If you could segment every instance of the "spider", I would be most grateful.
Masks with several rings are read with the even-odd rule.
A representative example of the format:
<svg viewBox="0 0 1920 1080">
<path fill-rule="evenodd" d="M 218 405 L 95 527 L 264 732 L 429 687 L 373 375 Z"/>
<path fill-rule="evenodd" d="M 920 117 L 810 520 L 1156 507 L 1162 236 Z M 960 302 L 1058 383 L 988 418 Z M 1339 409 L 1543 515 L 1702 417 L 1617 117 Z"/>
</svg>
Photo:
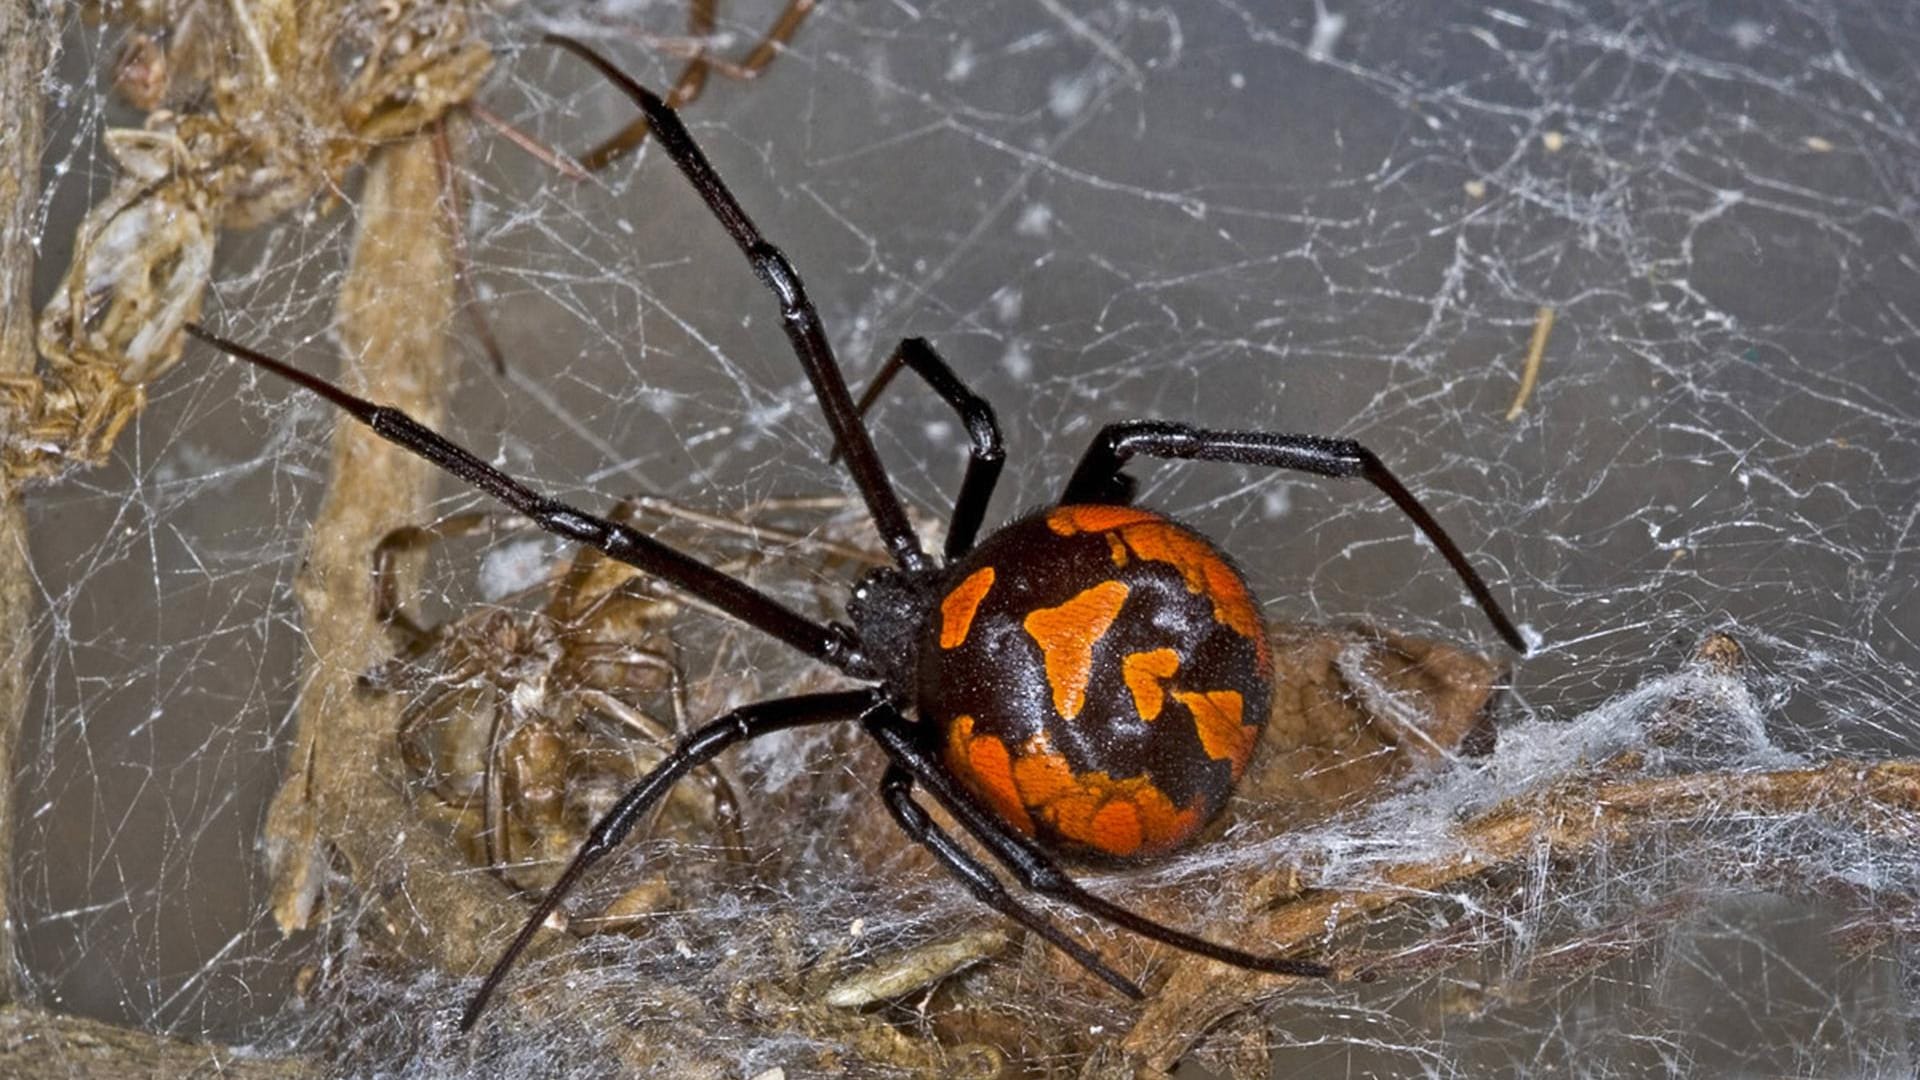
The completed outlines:
<svg viewBox="0 0 1920 1080">
<path fill-rule="evenodd" d="M 190 332 L 219 350 L 290 380 L 554 534 L 606 554 L 864 684 L 857 688 L 776 698 L 742 706 L 693 731 L 603 816 L 469 1000 L 459 1026 L 470 1031 L 526 946 L 566 895 L 680 779 L 734 745 L 797 727 L 854 722 L 889 759 L 878 792 L 897 825 L 985 904 L 1037 935 L 1122 994 L 1141 1001 L 1142 989 L 1020 897 L 915 799 L 922 790 L 1025 889 L 1164 945 L 1243 968 L 1298 977 L 1330 977 L 1332 968 L 1315 960 L 1250 953 L 1161 924 L 1087 890 L 1059 866 L 1056 856 L 1111 865 L 1143 862 L 1181 849 L 1223 810 L 1263 727 L 1272 693 L 1272 658 L 1259 605 L 1236 566 L 1205 536 L 1159 513 L 1132 505 L 1135 482 L 1123 469 L 1136 456 L 1263 466 L 1370 482 L 1410 518 L 1456 572 L 1504 641 L 1524 655 L 1527 644 L 1479 574 L 1429 512 L 1368 449 L 1351 439 L 1211 429 L 1151 419 L 1110 422 L 1095 435 L 1056 503 L 976 540 L 1006 455 L 994 415 L 924 339 L 902 341 L 883 370 L 911 370 L 958 415 L 970 437 L 968 458 L 939 557 L 924 551 L 874 446 L 797 271 L 739 204 L 671 108 L 582 42 L 551 34 L 546 40 L 584 60 L 635 103 L 659 143 L 777 300 L 788 339 L 891 561 L 855 582 L 842 621 L 817 621 L 643 532 L 544 496 L 407 416 L 195 325 Z"/>
<path fill-rule="evenodd" d="M 391 531 L 376 545 L 372 561 L 375 615 L 399 646 L 395 657 L 361 679 L 368 689 L 407 695 L 396 732 L 400 755 L 422 813 L 449 826 L 454 839 L 473 859 L 516 889 L 538 894 L 550 886 L 594 822 L 661 754 L 653 750 L 686 729 L 687 693 L 667 624 L 685 606 L 653 580 L 591 548 L 581 548 L 562 570 L 536 585 L 432 626 L 422 626 L 402 603 L 397 566 L 402 560 L 476 534 L 494 540 L 532 526 L 527 518 L 503 512 L 469 512 Z M 608 517 L 624 524 L 681 522 L 788 549 L 806 548 L 826 557 L 828 566 L 868 566 L 880 561 L 871 552 L 839 539 L 832 521 L 821 531 L 796 532 L 760 520 L 760 514 L 839 509 L 839 497 L 768 500 L 750 518 L 711 514 L 653 496 L 621 499 Z M 688 793 L 674 823 L 703 835 L 718 833 L 720 849 L 734 862 L 746 857 L 738 795 L 712 763 L 696 771 L 707 799 Z M 517 611 L 512 605 L 537 590 L 546 594 L 537 611 Z M 662 701 L 671 714 L 665 724 L 641 702 Z M 723 565 L 744 567 L 749 558 Z"/>
<path fill-rule="evenodd" d="M 591 548 L 578 551 L 537 611 L 522 613 L 495 603 L 424 628 L 402 606 L 395 565 L 403 558 L 461 537 L 506 533 L 529 525 L 514 515 L 483 512 L 454 515 L 428 525 L 396 529 L 378 543 L 373 558 L 375 614 L 399 645 L 396 657 L 361 679 L 369 689 L 406 694 L 397 729 L 400 756 L 424 813 L 449 822 L 456 842 L 513 888 L 537 892 L 548 888 L 591 824 L 660 756 L 645 747 L 669 744 L 684 727 L 686 693 L 665 625 L 680 605 L 645 590 L 645 580 Z M 687 818 L 718 828 L 728 853 L 742 852 L 737 798 L 724 776 L 711 766 L 697 772 L 709 798 L 705 809 L 689 804 Z M 641 703 L 664 697 L 672 722 L 664 724 Z M 639 504 L 625 499 L 609 517 L 631 522 Z"/>
</svg>

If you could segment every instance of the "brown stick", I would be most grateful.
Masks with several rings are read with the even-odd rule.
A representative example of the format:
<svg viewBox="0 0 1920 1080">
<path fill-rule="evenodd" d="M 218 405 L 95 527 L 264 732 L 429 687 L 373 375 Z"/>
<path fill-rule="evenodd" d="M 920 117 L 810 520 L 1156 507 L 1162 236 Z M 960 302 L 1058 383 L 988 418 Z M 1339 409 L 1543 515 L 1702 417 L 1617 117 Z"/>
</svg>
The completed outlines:
<svg viewBox="0 0 1920 1080">
<path fill-rule="evenodd" d="M 374 615 L 370 559 L 379 539 L 395 528 L 423 519 L 435 477 L 432 468 L 344 416 L 336 428 L 329 490 L 312 526 L 312 546 L 295 588 L 303 610 L 310 658 L 287 775 L 270 809 L 266 834 L 275 875 L 273 914 L 288 933 L 312 925 L 324 900 L 320 893 L 330 865 L 340 861 L 362 894 L 386 898 L 380 930 L 390 946 L 459 974 L 486 964 L 490 933 L 525 917 L 498 886 L 459 863 L 452 848 L 414 819 L 400 785 L 395 736 L 397 703 L 391 696 L 357 693 L 356 679 L 386 658 L 387 640 Z M 339 303 L 340 336 L 348 358 L 342 382 L 431 424 L 446 411 L 446 333 L 453 311 L 452 249 L 444 212 L 437 204 L 441 187 L 432 140 L 422 137 L 378 151 L 368 172 L 354 257 Z M 419 913 L 431 913 L 433 926 L 422 925 Z"/>
<path fill-rule="evenodd" d="M 320 1063 L 298 1058 L 271 1058 L 218 1045 L 182 1041 L 91 1020 L 18 1008 L 0 1008 L 0 1077 L 60 1077 L 69 1080 L 116 1080 L 123 1077 L 220 1077 L 235 1080 L 291 1080 L 328 1075 Z"/>
<path fill-rule="evenodd" d="M 39 87 L 48 62 L 51 29 L 46 6 L 37 3 L 0 3 L 0 129 L 12 134 L 0 142 L 0 376 L 30 376 L 34 368 L 34 320 L 30 304 L 34 259 L 34 223 L 38 192 L 42 102 Z M 31 658 L 32 575 L 24 509 L 17 489 L 0 484 L 0 781 L 13 777 L 14 752 L 29 693 L 27 679 Z M 13 830 L 11 790 L 0 788 L 0 927 L 11 927 L 10 894 Z M 0 932 L 0 1003 L 16 997 L 14 946 L 12 933 Z"/>
</svg>

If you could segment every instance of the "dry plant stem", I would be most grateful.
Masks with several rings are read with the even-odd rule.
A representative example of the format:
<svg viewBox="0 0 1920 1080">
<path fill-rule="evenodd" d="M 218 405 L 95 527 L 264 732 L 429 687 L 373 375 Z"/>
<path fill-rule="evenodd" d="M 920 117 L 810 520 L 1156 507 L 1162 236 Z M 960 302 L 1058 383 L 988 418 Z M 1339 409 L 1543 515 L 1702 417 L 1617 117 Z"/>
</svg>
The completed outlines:
<svg viewBox="0 0 1920 1080">
<path fill-rule="evenodd" d="M 30 302 L 34 257 L 34 216 L 37 205 L 42 101 L 39 86 L 48 62 L 52 22 L 42 4 L 17 1 L 0 5 L 0 128 L 13 134 L 0 142 L 0 376 L 31 376 L 34 366 L 34 318 Z M 28 697 L 27 675 L 31 658 L 32 571 L 24 510 L 17 488 L 0 485 L 0 781 L 13 777 L 13 756 Z M 0 788 L 0 927 L 10 927 L 10 901 L 13 799 L 10 786 Z M 12 1001 L 16 994 L 13 936 L 0 930 L 0 1001 Z"/>
<path fill-rule="evenodd" d="M 182 1041 L 86 1019 L 18 1008 L 0 1008 L 0 1077 L 58 1077 L 68 1080 L 115 1080 L 126 1077 L 218 1077 L 233 1080 L 293 1080 L 330 1075 L 320 1063 L 300 1058 L 268 1058 L 222 1046 Z"/>
<path fill-rule="evenodd" d="M 1278 951 L 1324 938 L 1396 904 L 1419 900 L 1500 866 L 1535 857 L 1571 858 L 1604 844 L 1617 844 L 1654 830 L 1743 815 L 1775 816 L 1818 813 L 1844 820 L 1868 834 L 1916 836 L 1920 824 L 1920 762 L 1838 759 L 1812 768 L 1750 773 L 1701 773 L 1675 777 L 1623 778 L 1605 773 L 1576 777 L 1536 795 L 1511 800 L 1459 827 L 1455 844 L 1425 860 L 1381 867 L 1369 889 L 1319 891 L 1242 923 L 1247 939 L 1261 941 Z M 1213 1025 L 1287 981 L 1208 963 L 1184 964 L 1153 999 L 1121 1046 L 1133 1062 L 1169 1071 Z"/>
<path fill-rule="evenodd" d="M 0 372 L 0 483 L 17 484 L 103 463 L 121 431 L 145 405 L 148 388 L 180 361 L 187 323 L 198 318 L 221 231 L 256 226 L 339 188 L 376 145 L 417 134 L 475 93 L 493 61 L 467 1 L 376 4 L 345 0 L 235 0 L 231 3 L 100 3 L 83 6 L 105 20 L 133 20 L 148 51 L 120 67 L 118 85 L 131 101 L 179 106 L 154 109 L 140 126 L 107 128 L 101 145 L 114 162 L 112 187 L 96 200 L 77 230 L 68 271 L 43 307 L 37 329 L 39 364 L 29 373 Z"/>
<path fill-rule="evenodd" d="M 1555 308 L 1542 306 L 1537 311 L 1535 324 L 1524 365 L 1521 380 L 1515 398 L 1503 419 L 1513 421 L 1521 415 L 1534 390 L 1541 368 L 1545 351 L 1555 320 Z"/>
<path fill-rule="evenodd" d="M 424 516 L 435 475 L 429 466 L 344 417 L 335 429 L 330 487 L 312 526 L 309 556 L 296 584 L 310 656 L 286 778 L 269 812 L 266 835 L 274 872 L 274 916 L 284 932 L 306 928 L 315 920 L 328 871 L 342 867 L 363 896 L 383 897 L 384 938 L 411 955 L 460 973 L 485 964 L 491 933 L 524 917 L 503 891 L 462 864 L 451 847 L 413 821 L 397 776 L 396 704 L 390 697 L 356 693 L 356 679 L 386 659 L 387 639 L 374 617 L 370 556 L 382 535 Z M 438 201 L 441 189 L 432 141 L 423 137 L 378 151 L 367 173 L 356 248 L 339 303 L 339 337 L 349 361 L 343 382 L 432 424 L 445 412 L 445 333 L 453 313 L 452 246 Z M 415 924 L 421 912 L 432 913 L 433 927 Z"/>
<path fill-rule="evenodd" d="M 993 927 L 908 950 L 834 982 L 823 994 L 824 1003 L 834 1007 L 856 1009 L 923 990 L 961 970 L 999 955 L 1012 943 L 1012 934 L 1005 927 Z"/>
</svg>

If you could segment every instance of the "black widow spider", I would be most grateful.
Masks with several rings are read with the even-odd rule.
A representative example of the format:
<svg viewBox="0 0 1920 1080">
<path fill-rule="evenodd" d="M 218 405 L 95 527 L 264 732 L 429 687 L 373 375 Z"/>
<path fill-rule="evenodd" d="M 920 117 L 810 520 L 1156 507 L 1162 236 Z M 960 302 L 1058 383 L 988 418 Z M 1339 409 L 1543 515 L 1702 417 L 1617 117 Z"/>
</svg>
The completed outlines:
<svg viewBox="0 0 1920 1080">
<path fill-rule="evenodd" d="M 686 774 L 736 744 L 791 728 L 856 720 L 890 759 L 879 790 L 896 823 L 982 901 L 1040 936 L 1122 993 L 1140 1000 L 1140 988 L 1009 891 L 999 877 L 937 824 L 912 796 L 920 786 L 1025 888 L 1158 942 L 1242 968 L 1301 977 L 1328 977 L 1329 966 L 1301 959 L 1255 955 L 1161 925 L 1086 890 L 1057 866 L 1049 851 L 1111 864 L 1151 858 L 1184 846 L 1223 808 L 1265 721 L 1271 693 L 1272 662 L 1259 609 L 1237 569 L 1204 537 L 1160 515 L 1130 506 L 1133 484 L 1122 468 L 1134 455 L 1287 468 L 1330 477 L 1362 477 L 1386 494 L 1438 548 L 1507 643 L 1524 654 L 1526 644 L 1485 583 L 1430 514 L 1369 450 L 1355 442 L 1311 436 L 1210 430 L 1150 419 L 1110 423 L 1096 435 L 1059 502 L 974 542 L 1005 456 L 993 413 L 922 339 L 903 341 L 882 371 L 912 370 L 963 419 L 972 445 L 940 560 L 923 551 L 879 459 L 797 272 L 749 219 L 670 107 L 579 41 L 547 38 L 591 64 L 639 106 L 661 146 L 735 241 L 781 307 L 783 326 L 893 563 L 864 575 L 846 605 L 849 622 L 818 625 L 744 583 L 629 527 L 544 497 L 399 411 L 364 400 L 256 351 L 189 324 L 198 339 L 286 378 L 335 404 L 386 438 L 500 500 L 545 530 L 630 564 L 869 686 L 780 698 L 741 707 L 694 731 L 607 812 L 489 973 L 460 1019 L 470 1030 L 522 950 L 583 874 L 618 845 L 656 800 Z"/>
</svg>

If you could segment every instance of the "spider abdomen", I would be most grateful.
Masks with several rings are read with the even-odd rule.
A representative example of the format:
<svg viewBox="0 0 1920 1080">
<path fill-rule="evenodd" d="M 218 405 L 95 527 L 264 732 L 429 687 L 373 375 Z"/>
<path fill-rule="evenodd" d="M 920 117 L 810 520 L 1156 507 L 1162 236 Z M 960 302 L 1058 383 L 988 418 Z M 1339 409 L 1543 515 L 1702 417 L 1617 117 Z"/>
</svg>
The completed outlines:
<svg viewBox="0 0 1920 1080">
<path fill-rule="evenodd" d="M 1259 738 L 1271 699 L 1272 661 L 1260 612 L 1237 568 L 1204 536 L 1159 514 L 1126 506 L 1068 505 L 1029 516 L 992 535 L 949 571 L 920 648 L 919 703 L 922 719 L 939 725 L 947 767 L 1007 823 L 1060 851 L 1108 860 L 1138 861 L 1167 853 L 1189 842 L 1223 809 Z"/>
</svg>

